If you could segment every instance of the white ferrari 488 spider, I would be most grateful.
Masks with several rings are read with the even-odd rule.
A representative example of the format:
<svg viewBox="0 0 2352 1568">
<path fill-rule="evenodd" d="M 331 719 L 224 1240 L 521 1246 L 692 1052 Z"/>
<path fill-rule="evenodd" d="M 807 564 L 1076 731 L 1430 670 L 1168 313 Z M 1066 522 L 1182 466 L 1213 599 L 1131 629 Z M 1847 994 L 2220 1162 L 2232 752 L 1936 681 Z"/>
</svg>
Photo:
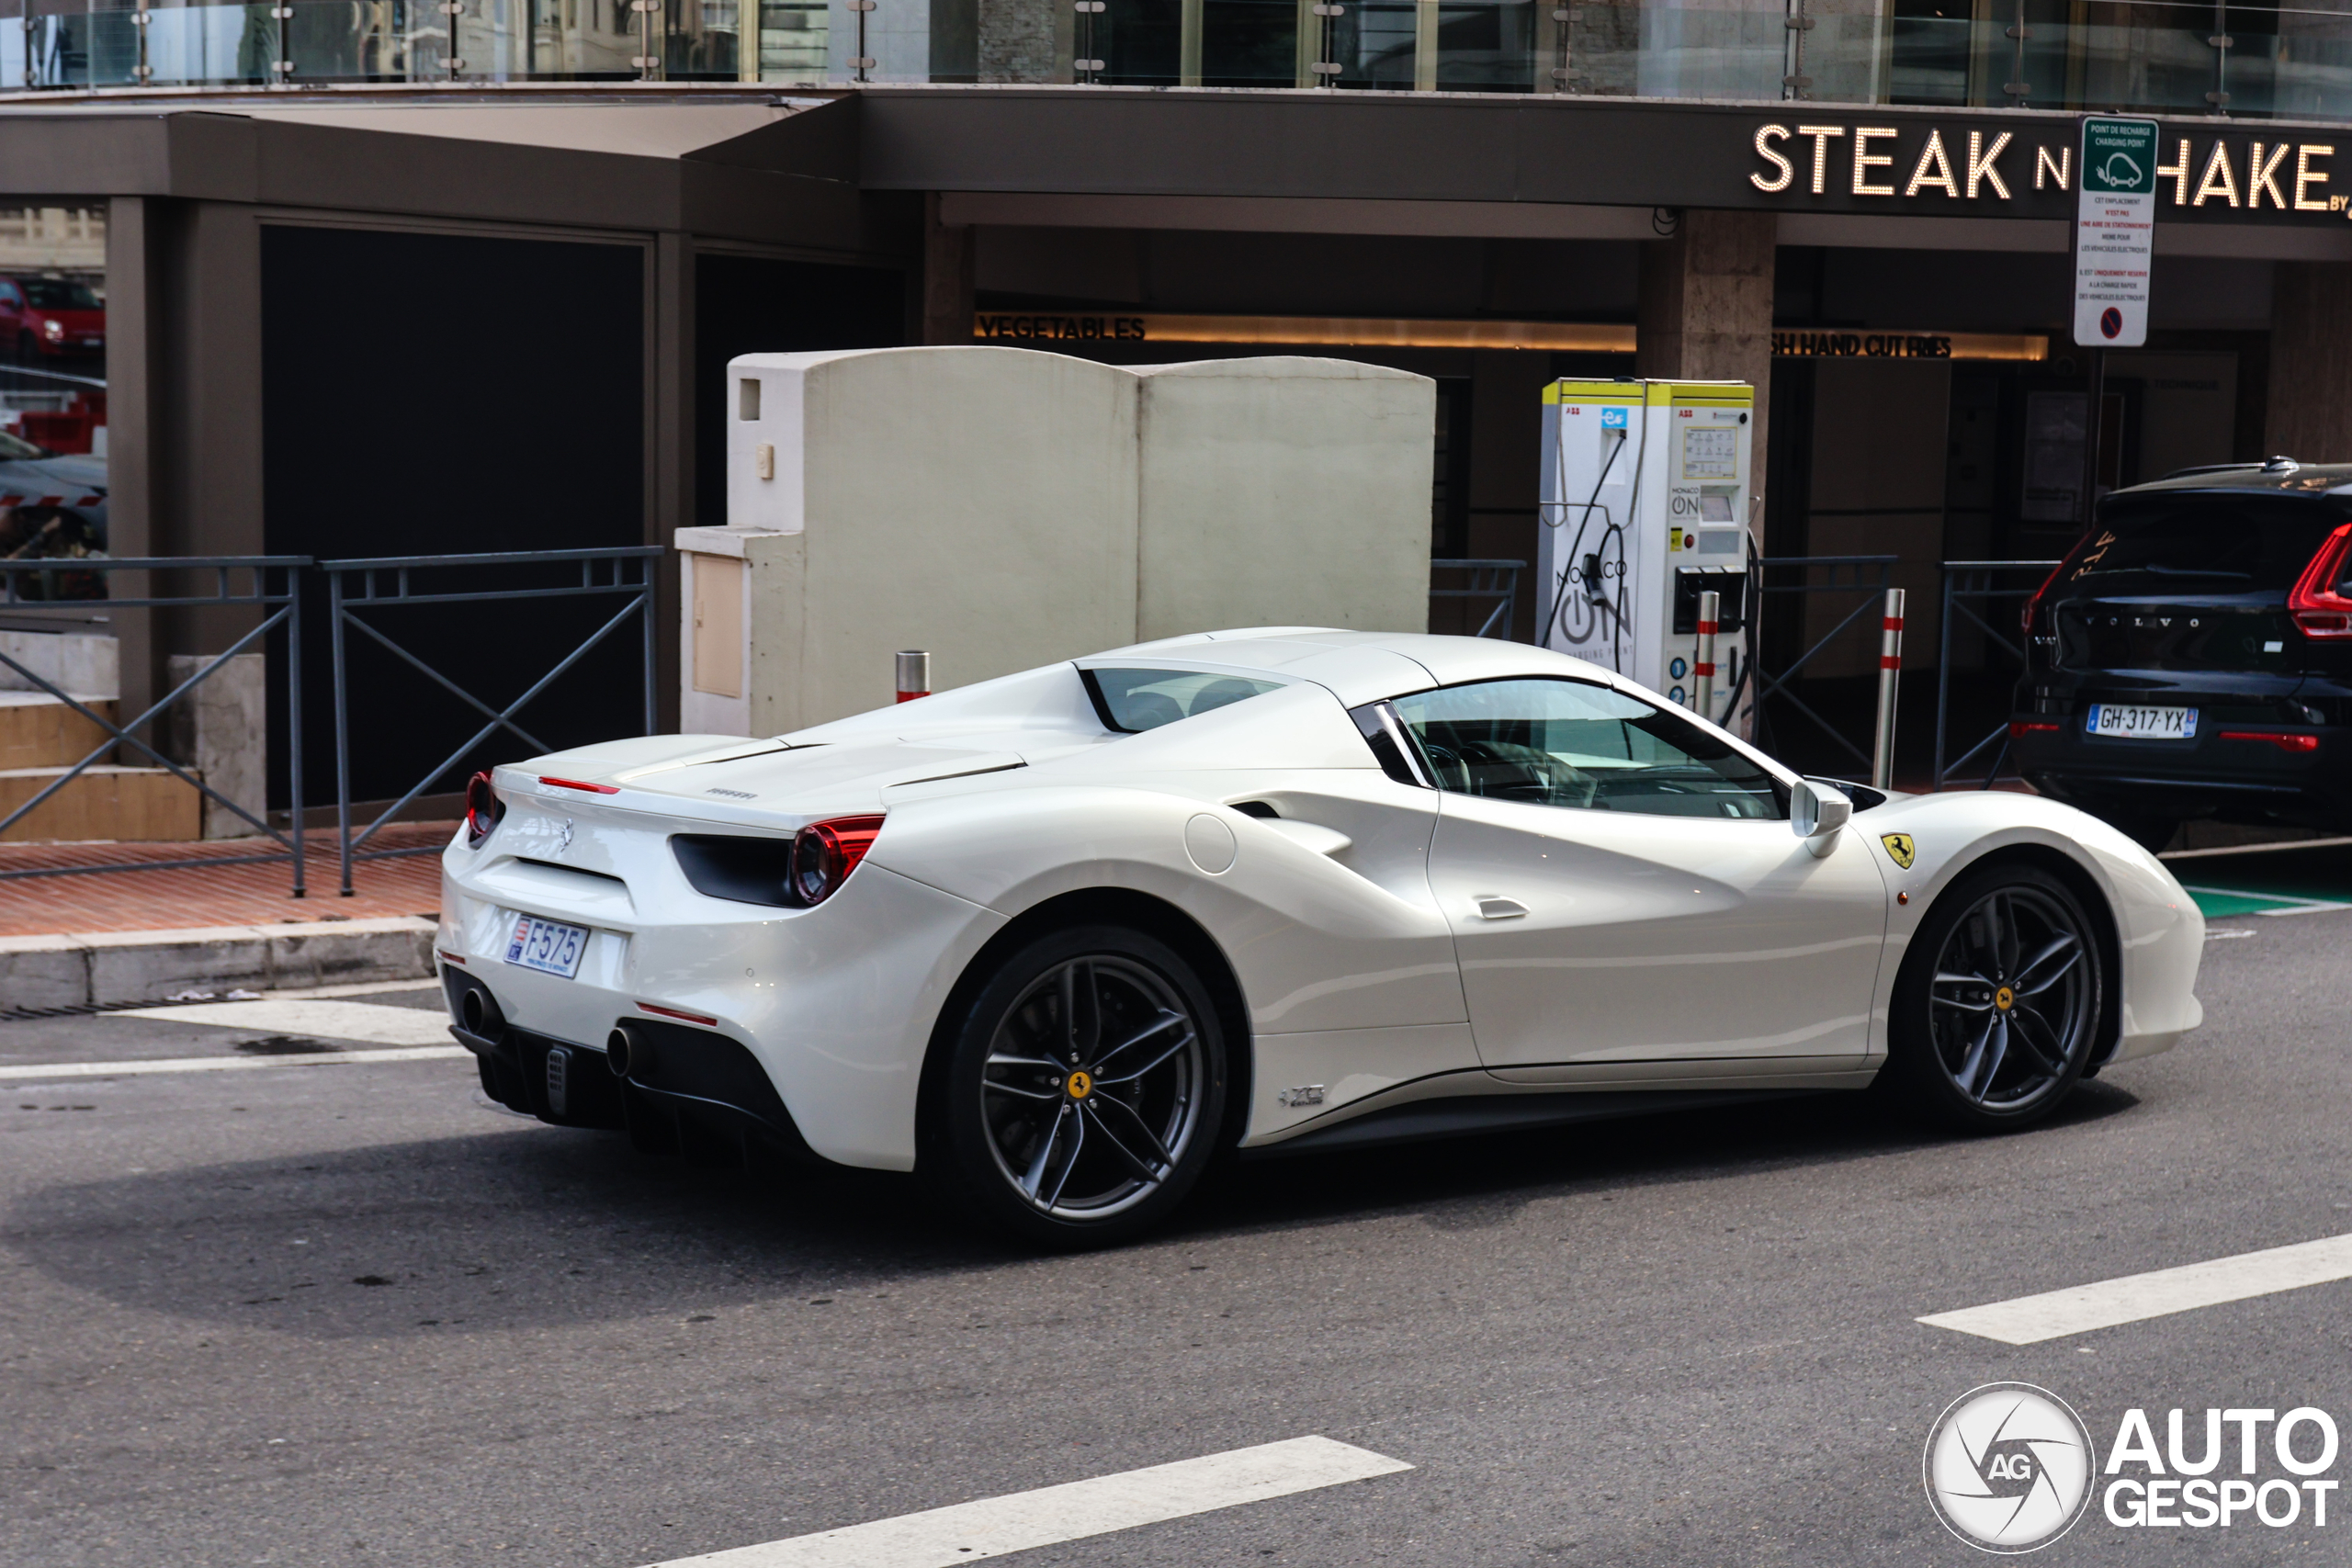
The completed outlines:
<svg viewBox="0 0 2352 1568">
<path fill-rule="evenodd" d="M 766 740 L 664 735 L 571 750 L 476 777 L 464 827 L 445 853 L 440 975 L 490 1095 L 556 1123 L 623 1128 L 647 1150 L 750 1152 L 916 1172 L 1030 1241 L 1075 1246 L 1128 1235 L 1166 1215 L 1215 1158 L 1325 1150 L 1868 1085 L 1882 1077 L 1919 1109 L 1969 1131 L 2020 1126 L 2047 1114 L 2084 1076 L 2165 1049 L 2198 1024 L 2201 916 L 2157 860 L 2120 833 L 2071 807 L 2008 792 L 1905 796 L 1801 778 L 1716 728 L 1589 663 L 1500 640 L 1277 628 L 1172 638 L 1028 671 Z"/>
</svg>

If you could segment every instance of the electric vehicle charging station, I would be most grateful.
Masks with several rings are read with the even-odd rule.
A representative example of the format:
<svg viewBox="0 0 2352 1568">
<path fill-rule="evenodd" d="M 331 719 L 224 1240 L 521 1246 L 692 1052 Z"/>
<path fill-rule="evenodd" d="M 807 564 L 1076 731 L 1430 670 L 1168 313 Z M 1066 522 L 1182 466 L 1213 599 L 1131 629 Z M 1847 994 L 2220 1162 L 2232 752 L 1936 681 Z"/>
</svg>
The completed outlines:
<svg viewBox="0 0 2352 1568">
<path fill-rule="evenodd" d="M 1726 635 L 1744 629 L 1753 606 L 1749 520 L 1754 389 L 1744 382 L 1562 379 L 1544 389 L 1538 604 L 1540 645 L 1610 669 L 1697 711 L 1702 592 L 1719 594 L 1718 630 Z M 1728 727 L 1739 684 L 1739 641 L 1726 636 L 1721 645 L 1729 657 L 1714 672 L 1703 716 Z"/>
</svg>

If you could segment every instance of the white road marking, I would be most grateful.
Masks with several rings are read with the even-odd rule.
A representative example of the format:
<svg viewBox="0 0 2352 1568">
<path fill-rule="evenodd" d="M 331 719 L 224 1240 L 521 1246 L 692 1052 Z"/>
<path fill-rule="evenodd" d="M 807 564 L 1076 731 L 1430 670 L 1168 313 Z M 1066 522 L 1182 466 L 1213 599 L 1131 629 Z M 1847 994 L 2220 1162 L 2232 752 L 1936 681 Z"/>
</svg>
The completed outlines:
<svg viewBox="0 0 2352 1568">
<path fill-rule="evenodd" d="M 459 1045 L 448 1044 L 285 1055 L 251 1055 L 0 1066 L 0 1080 L 55 1081 L 72 1078 L 101 1078 L 157 1074 L 345 1065 L 364 1065 L 464 1057 L 471 1054 Z"/>
<path fill-rule="evenodd" d="M 1409 1470 L 1413 1465 L 1319 1436 L 1310 1436 L 666 1562 L 654 1568 L 939 1568 Z"/>
<path fill-rule="evenodd" d="M 172 1005 L 123 1010 L 115 1016 L 144 1018 L 386 1045 L 420 1045 L 449 1042 L 447 1015 L 439 1009 L 427 1010 L 338 1000 L 266 998 L 258 1000 Z"/>
<path fill-rule="evenodd" d="M 305 988 L 274 989 L 261 994 L 260 999 L 295 999 L 333 998 L 360 996 L 436 991 L 442 990 L 442 983 L 435 979 L 422 979 L 368 983 L 348 983 Z"/>
<path fill-rule="evenodd" d="M 2287 907 L 2245 912 L 2258 918 L 2272 918 L 2342 910 L 2352 908 L 2352 904 L 2335 901 L 2312 899 L 2238 889 L 2188 885 L 2182 885 L 2184 891 L 2274 903 Z"/>
<path fill-rule="evenodd" d="M 2216 856 L 2233 856 L 2254 853 L 2300 851 L 2352 844 L 2352 837 L 2336 836 L 2308 840 L 2166 852 L 2159 856 L 2162 861 L 2172 861 Z"/>
<path fill-rule="evenodd" d="M 2104 1281 L 1917 1319 L 1920 1323 L 2018 1345 L 2026 1345 L 2093 1330 L 2352 1278 L 2352 1235 L 2340 1235 Z"/>
</svg>

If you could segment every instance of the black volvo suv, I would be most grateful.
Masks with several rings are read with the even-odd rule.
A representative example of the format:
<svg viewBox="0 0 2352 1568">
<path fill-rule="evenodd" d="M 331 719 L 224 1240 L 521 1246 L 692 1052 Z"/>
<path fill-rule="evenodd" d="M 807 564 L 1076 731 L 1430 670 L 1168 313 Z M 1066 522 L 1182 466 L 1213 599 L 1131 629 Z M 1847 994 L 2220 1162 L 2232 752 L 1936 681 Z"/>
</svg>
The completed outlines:
<svg viewBox="0 0 2352 1568">
<path fill-rule="evenodd" d="M 2155 848 L 2186 818 L 2342 829 L 2352 817 L 2352 465 L 2312 466 L 2276 457 L 2263 464 L 2189 470 L 2110 494 L 2098 504 L 2096 523 L 2023 611 L 2029 665 L 2016 699 L 2009 738 L 2022 773 L 2039 791 L 2086 808 Z"/>
</svg>

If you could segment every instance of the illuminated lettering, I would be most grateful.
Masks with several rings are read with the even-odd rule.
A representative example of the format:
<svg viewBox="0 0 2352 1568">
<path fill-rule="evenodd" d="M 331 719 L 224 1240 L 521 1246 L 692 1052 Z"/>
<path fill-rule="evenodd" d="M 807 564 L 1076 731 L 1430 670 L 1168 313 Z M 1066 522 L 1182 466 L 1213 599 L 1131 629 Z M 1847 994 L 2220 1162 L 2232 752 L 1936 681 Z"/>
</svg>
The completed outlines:
<svg viewBox="0 0 2352 1568">
<path fill-rule="evenodd" d="M 1868 152 L 1870 141 L 1881 139 L 1893 139 L 1898 135 L 1896 129 L 1857 127 L 1853 132 L 1854 140 L 1851 187 L 1852 194 L 1859 196 L 1893 196 L 1896 194 L 1893 185 L 1880 186 L 1868 183 L 1868 170 L 1878 167 L 1892 168 L 1893 154 L 1878 155 Z"/>
<path fill-rule="evenodd" d="M 2326 210 L 2325 203 L 2307 199 L 2307 190 L 2312 185 L 2328 184 L 2328 174 L 2312 167 L 2312 157 L 2332 157 L 2335 150 L 2332 144 L 2300 144 L 2297 149 L 2294 207 L 2297 210 Z"/>
<path fill-rule="evenodd" d="M 2232 208 L 2241 205 L 2233 170 L 2228 154 L 2226 143 L 2217 140 L 2199 181 L 2191 206 L 2201 207 L 2212 197 L 2223 197 Z"/>
<path fill-rule="evenodd" d="M 2174 165 L 2158 164 L 2156 172 L 2159 178 L 2171 177 L 2176 181 L 2175 206 L 2188 205 L 2188 177 L 2190 141 L 2183 137 L 2178 142 L 2178 163 Z"/>
<path fill-rule="evenodd" d="M 1769 179 L 1759 172 L 1749 174 L 1749 180 L 1758 190 L 1767 193 L 1775 193 L 1788 189 L 1795 174 L 1790 160 L 1774 148 L 1773 142 L 1786 140 L 1792 134 L 1786 126 L 1769 124 L 1759 128 L 1755 133 L 1754 147 L 1758 156 L 1778 168 L 1777 177 Z"/>
<path fill-rule="evenodd" d="M 1970 130 L 1966 170 L 1966 195 L 1972 200 L 1979 195 L 1980 183 L 1989 182 L 2003 201 L 2012 198 L 1995 164 L 2011 140 L 2011 132 L 2002 131 L 1986 150 L 1983 146 L 1983 133 L 1978 130 Z M 2060 173 L 2060 188 L 2065 188 L 2065 174 L 2062 165 Z"/>
<path fill-rule="evenodd" d="M 1931 129 L 1930 134 L 1904 192 L 1905 197 L 1917 197 L 1924 186 L 1935 186 L 1943 189 L 1948 197 L 1958 199 L 1959 194 L 1958 184 L 1948 158 L 1939 130 Z"/>
<path fill-rule="evenodd" d="M 1799 125 L 1796 134 L 1812 138 L 1814 143 L 1810 193 L 1816 196 L 1824 194 L 1825 189 L 1827 140 L 1846 135 L 1845 128 L 1833 126 Z"/>
<path fill-rule="evenodd" d="M 2265 159 L 2265 144 L 2257 141 L 2253 142 L 2248 165 L 2246 186 L 2246 206 L 2250 209 L 2258 208 L 2263 191 L 2267 189 L 2274 207 L 2283 210 L 2289 206 L 2274 178 L 2290 148 L 2282 142 L 2270 149 L 2268 158 Z"/>
</svg>

